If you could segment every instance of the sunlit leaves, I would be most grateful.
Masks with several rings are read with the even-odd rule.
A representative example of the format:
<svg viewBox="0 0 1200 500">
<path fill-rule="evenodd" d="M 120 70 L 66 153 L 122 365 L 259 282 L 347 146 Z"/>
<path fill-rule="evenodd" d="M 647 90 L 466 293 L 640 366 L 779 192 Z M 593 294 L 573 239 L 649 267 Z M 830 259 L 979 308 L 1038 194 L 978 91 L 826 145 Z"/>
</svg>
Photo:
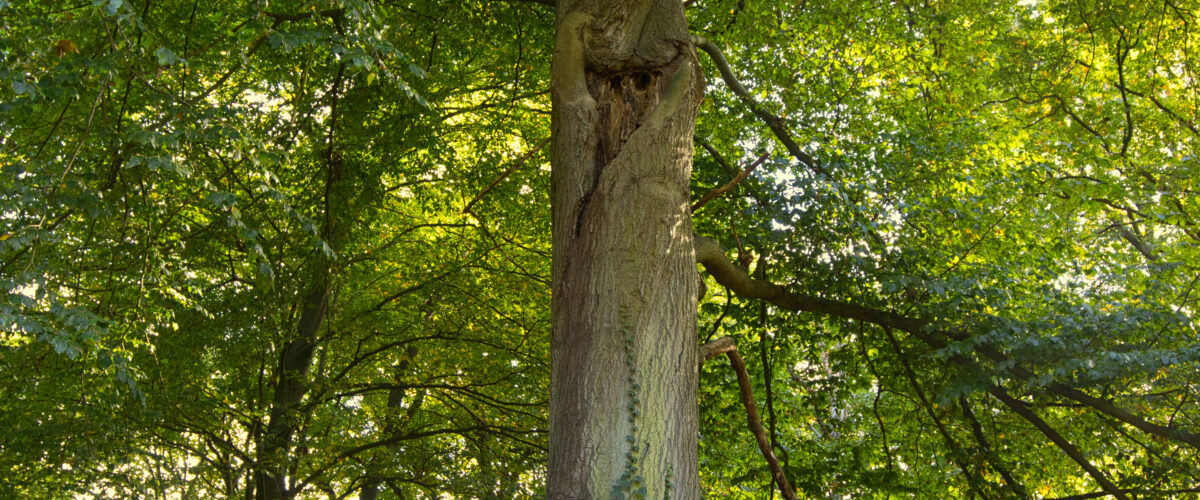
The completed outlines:
<svg viewBox="0 0 1200 500">
<path fill-rule="evenodd" d="M 538 2 L 236 2 L 229 4 L 96 0 L 68 5 L 0 0 L 0 286 L 0 420 L 7 431 L 0 442 L 0 497 L 51 498 L 104 489 L 152 497 L 150 483 L 186 496 L 240 496 L 251 481 L 257 441 L 270 407 L 279 349 L 294 336 L 301 292 L 324 265 L 332 270 L 329 321 L 322 330 L 294 466 L 307 494 L 347 493 L 380 470 L 409 496 L 536 496 L 544 459 L 549 257 L 548 156 L 532 149 L 549 136 L 547 72 L 555 14 Z M 962 2 L 946 4 L 703 1 L 688 3 L 691 29 L 720 45 L 745 85 L 833 175 L 821 178 L 786 153 L 770 132 L 710 71 L 696 135 L 721 158 L 697 146 L 692 199 L 724 184 L 763 152 L 770 155 L 752 176 L 696 213 L 695 228 L 750 257 L 749 269 L 801 293 L 929 320 L 956 338 L 937 350 L 904 333 L 812 314 L 794 315 L 731 296 L 711 280 L 701 311 L 701 335 L 734 335 L 754 374 L 756 394 L 793 484 L 810 496 L 957 498 L 971 494 L 953 447 L 992 498 L 1014 496 L 1001 467 L 1039 496 L 1091 494 L 1095 486 L 1060 449 L 985 392 L 997 386 L 1020 398 L 1125 488 L 1194 487 L 1195 451 L 1045 392 L 1057 383 L 1086 391 L 1157 424 L 1196 432 L 1197 213 L 1195 6 L 1050 2 Z M 760 499 L 770 480 L 746 430 L 732 375 L 718 358 L 702 368 L 700 465 L 708 495 Z M 975 348 L 993 346 L 1009 360 L 993 363 Z M 979 441 L 965 408 L 974 415 L 989 446 Z M 145 481 L 149 470 L 165 470 L 163 483 Z"/>
<path fill-rule="evenodd" d="M 949 443 L 929 432 L 932 423 L 913 394 L 929 393 L 946 426 L 959 426 L 958 396 L 965 396 L 976 409 L 996 406 L 978 395 L 995 383 L 1042 403 L 1045 388 L 1059 383 L 1105 394 L 1122 407 L 1136 407 L 1146 418 L 1194 423 L 1194 398 L 1179 378 L 1195 369 L 1195 274 L 1194 197 L 1187 186 L 1196 176 L 1182 155 L 1194 139 L 1189 105 L 1177 95 L 1192 85 L 1190 36 L 1182 27 L 1192 10 L 1093 5 L 1068 2 L 925 6 L 859 4 L 779 6 L 730 3 L 696 11 L 697 29 L 724 45 L 747 85 L 792 121 L 792 130 L 833 173 L 833 179 L 814 183 L 800 165 L 775 164 L 741 186 L 738 196 L 708 205 L 696 225 L 721 237 L 727 248 L 744 241 L 770 256 L 770 276 L 802 291 L 932 320 L 962 337 L 935 351 L 910 338 L 897 353 L 881 333 L 815 317 L 796 322 L 787 344 L 811 337 L 843 340 L 798 351 L 807 366 L 830 363 L 832 372 L 859 382 L 858 395 L 878 391 L 868 405 L 841 403 L 873 417 L 856 424 L 857 433 L 890 441 L 873 443 L 878 463 L 905 464 L 905 472 L 889 481 L 922 487 L 925 496 L 962 496 L 967 485 L 953 462 L 927 469 L 898 443 L 920 439 L 950 455 Z M 771 140 L 742 106 L 711 79 L 708 103 L 697 133 L 735 165 Z M 1135 441 L 1099 442 L 1082 430 L 1103 424 L 1091 411 L 1038 408 L 1083 445 L 1148 466 Z M 1000 407 L 994 421 L 1015 427 L 1004 434 L 1008 456 L 1063 458 Z M 764 325 L 749 317 L 723 321 L 724 331 L 753 339 L 760 328 L 785 336 L 782 319 L 772 315 Z M 1034 473 L 1027 484 L 1049 481 L 1045 494 L 1089 491 L 1085 481 L 1063 477 L 1074 465 L 1067 461 L 1057 478 Z M 696 164 L 698 185 L 719 185 L 730 176 L 702 152 Z M 831 389 L 795 381 L 774 386 L 778 399 L 815 391 L 835 402 Z M 1187 392 L 1177 413 L 1144 403 L 1147 394 Z M 975 351 L 981 344 L 1001 349 L 1012 361 L 993 364 Z M 826 478 L 812 494 L 844 493 L 843 484 Z M 898 358 L 914 366 L 920 389 L 907 381 Z M 700 308 L 709 322 L 725 311 L 718 302 Z M 954 438 L 967 447 L 977 439 L 964 426 Z M 953 368 L 955 358 L 980 363 L 986 368 Z M 1004 482 L 987 464 L 980 473 L 987 481 Z M 794 481 L 811 480 L 819 469 L 807 468 Z M 874 484 L 875 473 L 866 468 L 859 484 Z M 740 23 L 758 28 L 725 36 Z M 779 436 L 802 436 L 795 423 Z M 741 457 L 723 463 L 739 468 Z M 869 346 L 856 356 L 855 343 Z M 827 418 L 815 407 L 811 418 Z M 848 437 L 836 441 L 859 446 Z"/>
</svg>

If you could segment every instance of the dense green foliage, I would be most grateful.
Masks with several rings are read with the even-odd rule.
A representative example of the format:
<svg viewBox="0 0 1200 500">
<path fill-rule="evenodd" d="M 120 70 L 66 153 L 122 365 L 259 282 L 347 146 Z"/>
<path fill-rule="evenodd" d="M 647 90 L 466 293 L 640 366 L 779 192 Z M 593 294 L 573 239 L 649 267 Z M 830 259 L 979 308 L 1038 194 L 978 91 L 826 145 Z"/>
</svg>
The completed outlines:
<svg viewBox="0 0 1200 500">
<path fill-rule="evenodd" d="M 549 319 L 549 65 L 555 12 L 543 2 L 308 0 L 208 2 L 176 0 L 0 1 L 0 424 L 0 498 L 245 496 L 253 487 L 270 425 L 291 427 L 283 469 L 299 498 L 355 497 L 369 490 L 402 498 L 513 498 L 537 496 L 544 482 Z M 693 199 L 728 182 L 763 152 L 769 157 L 745 182 L 695 211 L 696 230 L 752 257 L 751 272 L 794 291 L 919 320 L 951 341 L 937 346 L 901 329 L 826 313 L 789 311 L 735 295 L 709 278 L 697 343 L 731 335 L 754 372 L 759 409 L 789 478 L 803 496 L 818 498 L 1057 498 L 1103 490 L 1068 447 L 1131 498 L 1185 498 L 1200 487 L 1200 350 L 1196 319 L 1200 277 L 1200 162 L 1196 158 L 1200 4 L 1174 1 L 1136 5 L 1052 1 L 919 3 L 686 1 L 692 30 L 719 46 L 763 113 L 774 115 L 818 167 L 793 156 L 702 53 L 709 90 L 698 119 Z M 701 480 L 711 497 L 768 498 L 771 478 L 749 432 L 729 364 L 717 358 L 701 367 Z M 269 419 L 288 346 L 300 345 L 311 292 L 328 290 L 322 320 L 308 350 L 303 397 L 284 419 Z"/>
</svg>

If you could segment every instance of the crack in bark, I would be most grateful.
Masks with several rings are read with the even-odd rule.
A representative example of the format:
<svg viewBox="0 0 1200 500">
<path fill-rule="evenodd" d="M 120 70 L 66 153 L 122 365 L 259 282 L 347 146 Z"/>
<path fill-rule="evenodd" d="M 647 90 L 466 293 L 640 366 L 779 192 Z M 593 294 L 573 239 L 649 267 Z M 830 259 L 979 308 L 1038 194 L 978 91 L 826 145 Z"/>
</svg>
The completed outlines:
<svg viewBox="0 0 1200 500">
<path fill-rule="evenodd" d="M 593 195 L 597 189 L 599 178 L 598 168 L 596 175 L 595 173 L 592 187 L 580 198 L 576 212 L 577 213 L 574 229 L 574 236 L 578 237 L 581 232 L 587 208 Z"/>
<path fill-rule="evenodd" d="M 588 95 L 592 100 L 597 115 L 592 127 L 595 139 L 596 148 L 590 188 L 580 197 L 575 213 L 574 235 L 578 237 L 582 230 L 587 211 L 597 193 L 604 170 L 615 161 L 630 138 L 646 124 L 661 121 L 661 106 L 671 113 L 677 105 L 680 82 L 691 72 L 691 66 L 686 57 L 686 53 L 681 51 L 671 62 L 662 67 L 646 69 L 642 68 L 612 73 L 607 73 L 584 70 L 584 77 Z"/>
</svg>

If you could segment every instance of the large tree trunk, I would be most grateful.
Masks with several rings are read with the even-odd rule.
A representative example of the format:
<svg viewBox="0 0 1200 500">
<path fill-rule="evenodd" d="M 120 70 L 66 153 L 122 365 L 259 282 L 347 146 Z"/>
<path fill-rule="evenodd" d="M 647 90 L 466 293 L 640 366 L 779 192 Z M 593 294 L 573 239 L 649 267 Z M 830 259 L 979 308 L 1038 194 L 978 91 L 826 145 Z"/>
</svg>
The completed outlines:
<svg viewBox="0 0 1200 500">
<path fill-rule="evenodd" d="M 680 0 L 559 0 L 553 65 L 553 325 L 548 498 L 557 499 L 616 498 L 699 498 L 697 446 L 696 274 L 688 198 L 694 118 L 703 87 Z"/>
</svg>

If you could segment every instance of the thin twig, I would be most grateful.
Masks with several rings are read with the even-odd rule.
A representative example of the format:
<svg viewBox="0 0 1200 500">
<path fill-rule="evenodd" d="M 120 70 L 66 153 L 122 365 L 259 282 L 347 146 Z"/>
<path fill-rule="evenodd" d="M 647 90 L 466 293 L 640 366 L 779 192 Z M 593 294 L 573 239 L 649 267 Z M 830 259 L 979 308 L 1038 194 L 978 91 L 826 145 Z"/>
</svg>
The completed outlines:
<svg viewBox="0 0 1200 500">
<path fill-rule="evenodd" d="M 746 178 L 769 156 L 769 153 L 764 153 L 742 171 L 731 181 L 725 185 L 712 190 L 693 205 L 690 209 L 693 213 L 713 199 L 722 194 L 732 189 L 739 183 Z"/>
<path fill-rule="evenodd" d="M 546 137 L 536 146 L 520 158 L 511 166 L 471 200 L 462 211 L 462 213 L 469 213 L 474 204 L 481 200 L 484 196 L 499 184 L 503 180 L 513 173 L 525 163 L 532 155 L 545 147 L 550 142 L 550 137 Z"/>
<path fill-rule="evenodd" d="M 79 154 L 83 144 L 87 142 L 87 136 L 90 131 L 95 113 L 100 102 L 109 84 L 109 79 L 106 78 L 92 105 L 83 133 L 70 159 L 66 165 L 58 183 L 48 198 L 52 198 L 56 191 L 62 187 L 66 177 L 72 168 Z"/>
</svg>

